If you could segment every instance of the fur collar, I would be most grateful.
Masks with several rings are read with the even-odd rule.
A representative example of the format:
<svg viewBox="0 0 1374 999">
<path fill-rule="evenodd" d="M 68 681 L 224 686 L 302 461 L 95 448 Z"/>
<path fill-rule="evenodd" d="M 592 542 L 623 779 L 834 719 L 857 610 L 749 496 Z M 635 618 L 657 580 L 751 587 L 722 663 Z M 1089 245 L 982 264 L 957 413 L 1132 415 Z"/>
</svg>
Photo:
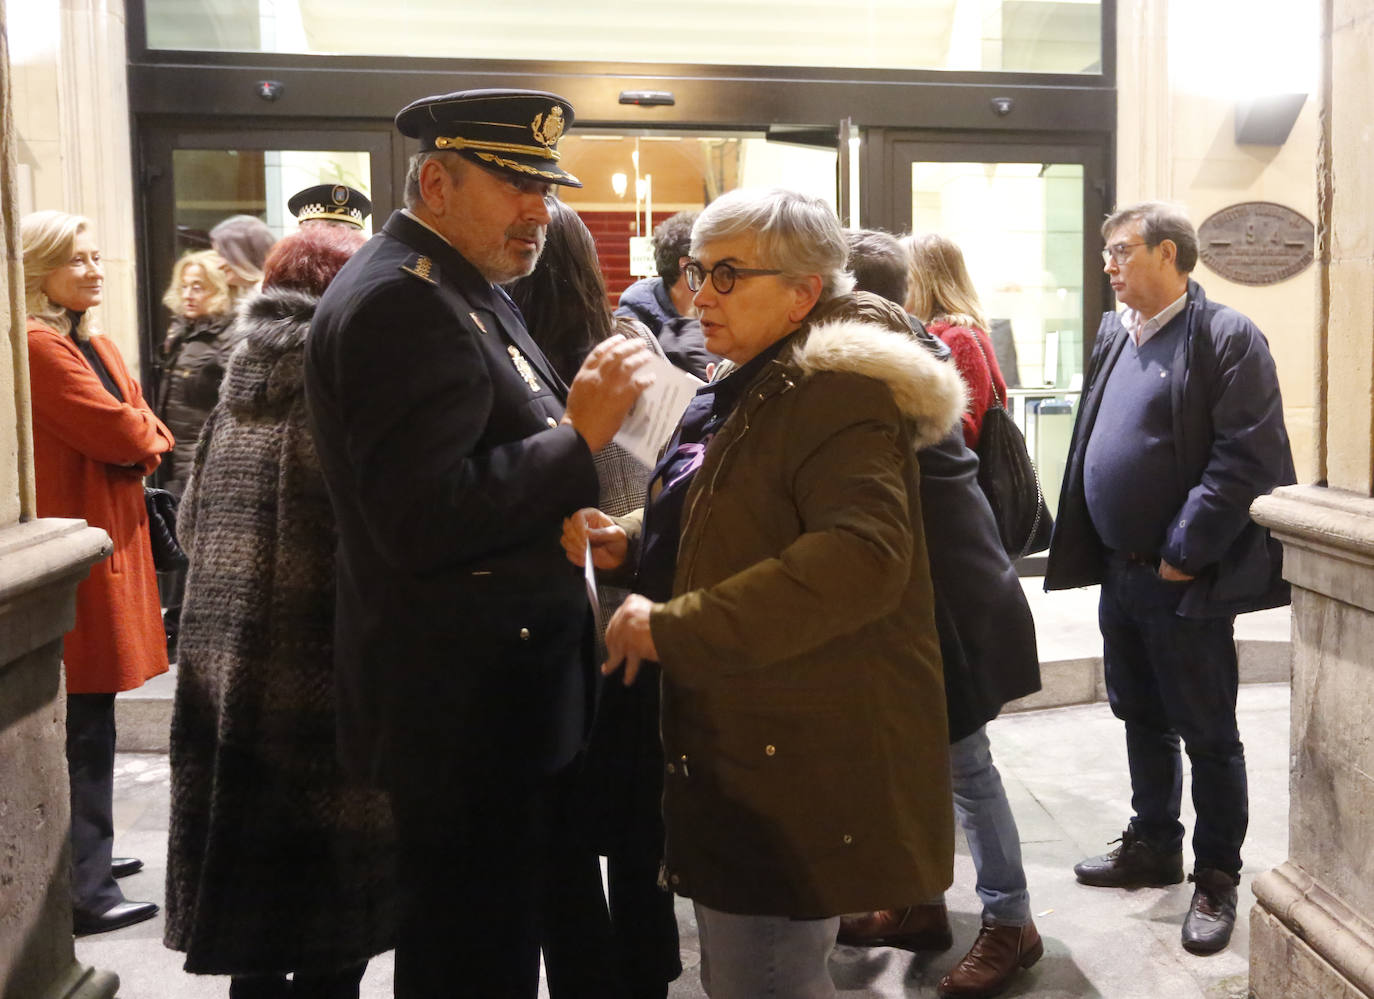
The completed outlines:
<svg viewBox="0 0 1374 999">
<path fill-rule="evenodd" d="M 275 288 L 265 290 L 244 304 L 240 316 L 240 325 L 246 334 L 245 338 L 257 349 L 275 352 L 292 349 L 303 343 L 309 324 L 319 300 L 317 296 L 293 289 Z"/>
<path fill-rule="evenodd" d="M 270 289 L 253 297 L 241 308 L 237 328 L 243 335 L 229 364 L 220 394 L 221 402 L 239 416 L 278 418 L 299 399 L 303 390 L 303 354 L 305 339 L 319 299 L 315 296 L 289 289 Z"/>
<path fill-rule="evenodd" d="M 954 365 L 937 359 L 917 341 L 903 315 L 893 307 L 890 315 L 864 301 L 865 308 L 832 310 L 814 322 L 803 341 L 794 348 L 790 360 L 804 377 L 824 370 L 856 374 L 879 380 L 888 386 L 900 410 L 915 423 L 915 443 L 919 449 L 942 441 L 957 424 L 966 406 L 966 388 Z"/>
</svg>

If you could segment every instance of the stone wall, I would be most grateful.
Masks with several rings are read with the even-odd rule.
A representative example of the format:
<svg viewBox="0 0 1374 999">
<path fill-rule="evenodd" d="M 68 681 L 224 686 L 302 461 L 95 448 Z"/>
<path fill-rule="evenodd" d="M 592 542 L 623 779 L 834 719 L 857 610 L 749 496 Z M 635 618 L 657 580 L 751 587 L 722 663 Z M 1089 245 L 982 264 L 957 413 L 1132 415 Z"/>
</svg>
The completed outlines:
<svg viewBox="0 0 1374 999">
<path fill-rule="evenodd" d="M 1256 903 L 1251 916 L 1251 990 L 1256 999 L 1350 999 L 1374 997 L 1374 707 L 1374 427 L 1374 177 L 1374 133 L 1369 126 L 1369 95 L 1374 92 L 1374 9 L 1364 0 L 1324 0 L 1318 179 L 1317 401 L 1316 465 L 1329 487 L 1290 486 L 1256 502 L 1253 514 L 1285 543 L 1285 574 L 1294 586 L 1289 860 L 1254 880 Z"/>
<path fill-rule="evenodd" d="M 77 964 L 74 956 L 70 883 L 69 796 L 65 754 L 65 701 L 61 670 L 62 635 L 74 624 L 75 589 L 94 563 L 110 554 L 107 534 L 80 521 L 35 519 L 27 360 L 12 89 L 7 47 L 0 45 L 0 242 L 5 262 L 0 269 L 0 312 L 6 333 L 0 361 L 0 409 L 0 900 L 0 996 L 4 999 L 108 999 L 119 988 L 116 976 Z M 0 38 L 7 23 L 6 2 L 0 0 Z"/>
<path fill-rule="evenodd" d="M 11 20 L 10 41 L 15 51 L 13 119 L 17 136 L 17 161 L 26 181 L 21 212 L 53 208 L 90 218 L 102 253 L 106 274 L 104 301 L 98 312 L 102 330 L 114 340 L 136 378 L 140 359 L 138 327 L 133 177 L 127 84 L 124 0 L 20 0 L 21 14 Z"/>
<path fill-rule="evenodd" d="M 1268 57 L 1244 43 L 1231 43 L 1207 29 L 1208 20 L 1237 16 L 1230 0 L 1118 0 L 1118 85 L 1117 204 L 1156 199 L 1182 203 L 1196 226 L 1219 209 L 1245 201 L 1269 201 L 1284 205 L 1315 221 L 1317 205 L 1316 165 L 1320 115 L 1315 91 L 1307 99 L 1287 140 L 1280 146 L 1243 145 L 1235 142 L 1236 94 L 1228 91 L 1228 74 L 1248 69 L 1244 62 Z M 1315 347 L 1318 333 L 1313 311 L 1319 274 L 1316 265 L 1278 284 L 1253 288 L 1228 281 L 1199 262 L 1194 275 L 1211 297 L 1250 316 L 1266 334 L 1277 365 L 1299 482 L 1318 478 L 1315 437 Z M 1311 11 L 1308 33 L 1267 40 L 1284 45 L 1290 62 L 1310 51 L 1314 64 L 1319 40 L 1315 0 L 1289 0 L 1285 6 Z M 1309 86 L 1299 79 L 1293 87 Z"/>
</svg>

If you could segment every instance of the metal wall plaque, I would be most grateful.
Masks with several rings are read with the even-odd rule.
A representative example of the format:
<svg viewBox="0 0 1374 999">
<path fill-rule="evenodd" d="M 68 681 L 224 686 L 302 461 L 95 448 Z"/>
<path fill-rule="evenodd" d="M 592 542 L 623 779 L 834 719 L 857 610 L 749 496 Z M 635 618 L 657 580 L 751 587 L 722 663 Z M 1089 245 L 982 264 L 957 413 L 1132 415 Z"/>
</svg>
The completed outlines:
<svg viewBox="0 0 1374 999">
<path fill-rule="evenodd" d="M 1200 258 L 1211 270 L 1234 283 L 1257 286 L 1275 284 L 1294 276 L 1310 265 L 1314 258 L 1314 224 L 1292 209 L 1271 202 L 1248 202 L 1230 206 L 1215 213 L 1202 223 L 1198 230 Z"/>
</svg>

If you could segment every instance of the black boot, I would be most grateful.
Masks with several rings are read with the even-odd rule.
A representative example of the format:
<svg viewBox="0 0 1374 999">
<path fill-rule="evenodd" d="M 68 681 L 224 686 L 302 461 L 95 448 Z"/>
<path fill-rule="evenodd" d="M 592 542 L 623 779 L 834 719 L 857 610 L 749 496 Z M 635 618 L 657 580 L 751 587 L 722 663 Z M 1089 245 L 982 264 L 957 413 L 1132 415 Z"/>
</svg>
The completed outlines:
<svg viewBox="0 0 1374 999">
<path fill-rule="evenodd" d="M 1210 954 L 1225 949 L 1230 939 L 1236 919 L 1238 875 L 1231 875 L 1215 869 L 1198 869 L 1188 879 L 1196 885 L 1193 897 L 1182 927 L 1182 946 L 1194 954 Z"/>
<path fill-rule="evenodd" d="M 1074 872 L 1079 882 L 1089 886 L 1128 888 L 1174 885 L 1183 882 L 1182 851 L 1161 852 L 1137 837 L 1132 828 L 1127 826 L 1119 840 L 1120 846 L 1106 854 L 1086 859 L 1075 865 Z"/>
</svg>

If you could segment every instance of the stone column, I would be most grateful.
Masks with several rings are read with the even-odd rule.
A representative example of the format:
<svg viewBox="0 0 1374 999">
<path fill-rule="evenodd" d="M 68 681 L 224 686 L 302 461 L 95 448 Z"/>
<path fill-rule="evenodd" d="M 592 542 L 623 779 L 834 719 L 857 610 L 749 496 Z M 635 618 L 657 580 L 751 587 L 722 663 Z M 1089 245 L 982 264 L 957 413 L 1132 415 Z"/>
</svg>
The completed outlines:
<svg viewBox="0 0 1374 999">
<path fill-rule="evenodd" d="M 101 247 L 106 274 L 104 299 L 100 307 L 101 329 L 116 342 L 124 359 L 137 378 L 140 355 L 137 296 L 134 199 L 136 187 L 133 181 L 127 70 L 124 0 L 61 0 L 58 59 L 58 98 L 65 206 L 51 206 L 91 218 Z"/>
<path fill-rule="evenodd" d="M 76 963 L 73 945 L 70 881 L 69 794 L 65 755 L 65 701 L 61 670 L 62 635 L 74 625 L 75 589 L 93 564 L 112 550 L 106 533 L 78 520 L 34 520 L 35 509 L 21 250 L 19 238 L 11 81 L 6 47 L 0 44 L 0 245 L 5 257 L 0 273 L 0 316 L 7 333 L 0 356 L 0 399 L 13 403 L 0 406 L 0 620 L 0 900 L 0 996 L 4 999 L 109 999 L 118 989 L 117 977 Z M 5 24 L 5 0 L 0 0 L 0 38 Z"/>
<path fill-rule="evenodd" d="M 1118 89 L 1116 203 L 1122 205 L 1142 200 L 1170 200 L 1173 196 L 1173 137 L 1171 121 L 1172 85 L 1169 69 L 1169 0 L 1118 0 L 1116 45 Z"/>
<path fill-rule="evenodd" d="M 1250 965 L 1251 993 L 1257 999 L 1367 999 L 1374 996 L 1374 871 L 1370 832 L 1374 825 L 1374 574 L 1374 499 L 1346 492 L 1312 486 L 1293 486 L 1256 501 L 1253 513 L 1284 543 L 1285 575 L 1293 585 L 1293 679 L 1292 683 L 1289 860 L 1252 882 L 1257 901 L 1251 912 Z"/>
<path fill-rule="evenodd" d="M 1255 999 L 1371 999 L 1374 995 L 1374 854 L 1370 847 L 1374 816 L 1374 514 L 1374 236 L 1373 134 L 1368 127 L 1368 95 L 1374 91 L 1374 11 L 1365 0 L 1324 0 L 1318 227 L 1317 464 L 1329 486 L 1290 486 L 1256 502 L 1252 513 L 1285 544 L 1285 575 L 1293 585 L 1293 663 L 1289 860 L 1252 883 L 1257 901 L 1251 912 L 1250 988 Z"/>
</svg>

